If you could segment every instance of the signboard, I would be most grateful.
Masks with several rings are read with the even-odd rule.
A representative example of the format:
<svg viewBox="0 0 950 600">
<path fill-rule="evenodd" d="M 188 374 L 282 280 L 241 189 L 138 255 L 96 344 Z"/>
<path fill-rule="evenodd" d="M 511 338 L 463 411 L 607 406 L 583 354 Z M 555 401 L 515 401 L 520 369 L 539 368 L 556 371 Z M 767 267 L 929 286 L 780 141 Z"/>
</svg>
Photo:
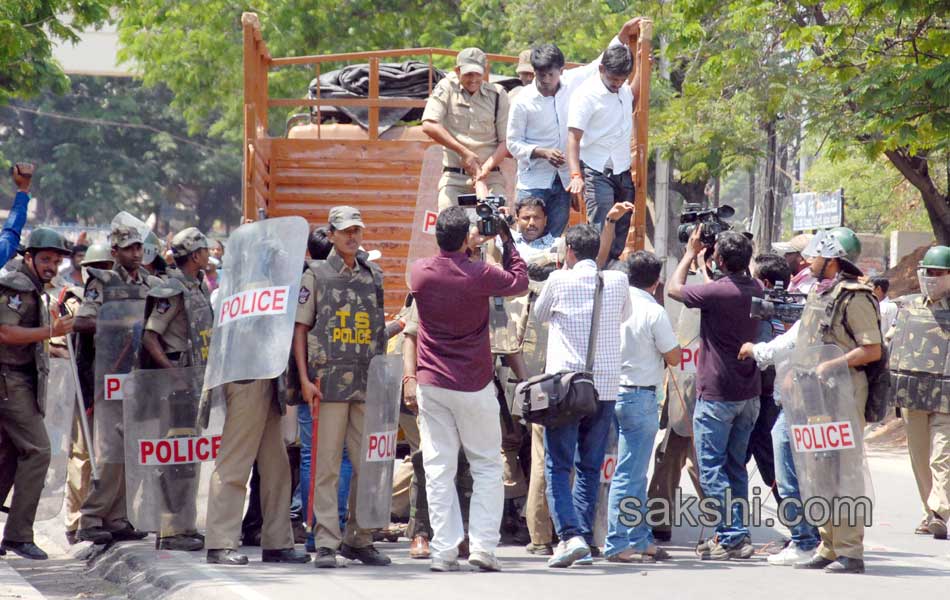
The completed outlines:
<svg viewBox="0 0 950 600">
<path fill-rule="evenodd" d="M 817 192 L 795 193 L 792 198 L 793 212 L 793 230 L 798 231 L 829 228 L 843 226 L 843 191 L 839 189 L 833 192 Z"/>
</svg>

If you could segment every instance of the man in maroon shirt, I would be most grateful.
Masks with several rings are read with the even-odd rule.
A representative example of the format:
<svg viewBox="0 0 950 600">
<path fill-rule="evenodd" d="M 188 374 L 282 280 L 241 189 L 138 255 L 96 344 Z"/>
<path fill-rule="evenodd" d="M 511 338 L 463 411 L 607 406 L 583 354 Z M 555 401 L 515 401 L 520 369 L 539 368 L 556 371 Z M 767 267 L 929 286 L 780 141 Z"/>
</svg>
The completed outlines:
<svg viewBox="0 0 950 600">
<path fill-rule="evenodd" d="M 420 433 L 430 517 L 433 532 L 431 569 L 435 571 L 458 570 L 457 546 L 465 537 L 455 481 L 460 445 L 468 459 L 474 481 L 469 520 L 470 554 L 469 563 L 483 570 L 501 570 L 493 551 L 498 543 L 504 498 L 499 407 L 493 383 L 493 366 L 489 337 L 489 298 L 522 294 L 528 287 L 527 267 L 517 252 L 504 220 L 497 223 L 503 245 L 503 268 L 472 260 L 467 251 L 474 233 L 465 209 L 451 206 L 441 212 L 436 222 L 436 236 L 440 251 L 437 256 L 417 261 L 410 269 L 410 285 L 419 313 L 417 373 L 407 373 L 405 379 L 416 379 Z"/>
<path fill-rule="evenodd" d="M 753 251 L 751 241 L 740 233 L 728 231 L 717 236 L 713 259 L 722 277 L 710 283 L 690 285 L 685 284 L 690 265 L 704 248 L 700 236 L 701 227 L 696 226 L 682 258 L 668 285 L 668 295 L 688 307 L 701 309 L 699 358 L 697 364 L 697 401 L 693 418 L 694 441 L 703 496 L 717 501 L 720 520 L 714 537 L 698 546 L 697 552 L 702 559 L 727 560 L 731 558 L 750 558 L 754 550 L 747 525 L 743 522 L 740 502 L 748 500 L 748 476 L 745 465 L 748 443 L 758 415 L 761 382 L 753 360 L 739 360 L 739 350 L 743 343 L 757 340 L 759 323 L 750 317 L 752 298 L 762 296 L 762 286 L 749 275 L 748 269 Z M 731 489 L 731 499 L 740 501 L 726 505 L 726 492 Z"/>
</svg>

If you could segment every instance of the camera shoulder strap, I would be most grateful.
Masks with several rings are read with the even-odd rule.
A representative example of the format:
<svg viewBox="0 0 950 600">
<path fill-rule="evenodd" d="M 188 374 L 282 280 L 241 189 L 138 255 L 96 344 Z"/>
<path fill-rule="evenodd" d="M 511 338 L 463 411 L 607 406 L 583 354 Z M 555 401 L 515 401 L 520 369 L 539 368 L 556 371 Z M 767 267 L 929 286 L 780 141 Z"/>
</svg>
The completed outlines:
<svg viewBox="0 0 950 600">
<path fill-rule="evenodd" d="M 592 374 L 593 365 L 599 326 L 599 321 L 602 304 L 602 297 L 604 289 L 604 279 L 602 271 L 598 270 L 592 315 L 592 321 L 591 325 L 585 364 L 585 371 Z"/>
</svg>

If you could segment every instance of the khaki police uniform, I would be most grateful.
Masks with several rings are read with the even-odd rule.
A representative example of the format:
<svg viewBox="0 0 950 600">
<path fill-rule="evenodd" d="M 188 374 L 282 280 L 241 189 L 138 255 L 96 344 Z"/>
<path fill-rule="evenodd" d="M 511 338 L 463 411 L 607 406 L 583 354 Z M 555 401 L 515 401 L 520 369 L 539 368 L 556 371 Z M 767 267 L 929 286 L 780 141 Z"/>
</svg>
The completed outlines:
<svg viewBox="0 0 950 600">
<path fill-rule="evenodd" d="M 87 529 L 101 527 L 108 531 L 117 531 L 132 528 L 127 517 L 125 475 L 125 464 L 107 463 L 103 462 L 97 465 L 99 472 L 99 483 L 91 489 L 81 508 L 80 529 Z M 96 319 L 105 294 L 105 285 L 103 281 L 92 276 L 87 282 L 83 301 L 76 314 L 76 318 L 87 318 Z M 115 273 L 124 285 L 141 286 L 146 289 L 159 282 L 141 268 L 132 274 L 118 263 L 110 273 Z"/>
<path fill-rule="evenodd" d="M 44 424 L 45 400 L 38 391 L 41 383 L 36 378 L 46 376 L 47 372 L 39 372 L 42 365 L 37 364 L 37 353 L 46 344 L 0 345 L 0 476 L 0 504 L 6 499 L 12 485 L 13 493 L 3 537 L 4 542 L 24 543 L 33 541 L 33 525 L 51 456 L 50 442 Z M 45 309 L 40 296 L 43 285 L 26 265 L 21 263 L 16 272 L 5 277 L 0 283 L 0 325 L 35 327 L 49 324 L 43 313 Z"/>
<path fill-rule="evenodd" d="M 211 335 L 212 313 L 210 302 L 210 294 L 201 272 L 197 278 L 187 276 L 182 273 L 173 279 L 184 286 L 185 292 L 169 296 L 163 295 L 155 300 L 147 317 L 144 329 L 157 334 L 164 353 L 173 364 L 193 366 L 206 364 Z M 197 517 L 195 499 L 189 498 L 176 513 L 170 514 L 163 511 L 159 534 L 161 538 L 179 535 L 191 535 L 196 533 L 196 521 Z M 202 315 L 190 315 L 186 305 L 185 295 L 202 298 L 205 308 Z M 189 345 L 190 331 L 194 328 L 201 328 L 194 332 L 193 347 Z M 169 479 L 174 480 L 176 475 L 169 472 Z M 193 361 L 189 356 L 192 352 L 196 355 Z M 180 427 L 185 425 L 181 423 L 176 423 Z"/>
<path fill-rule="evenodd" d="M 882 344 L 877 299 L 873 296 L 871 286 L 859 283 L 856 278 L 842 273 L 834 286 L 820 294 L 816 288 L 809 296 L 808 304 L 828 303 L 839 294 L 850 292 L 854 294 L 850 301 L 842 301 L 842 307 L 836 310 L 827 332 L 822 333 L 822 327 L 812 320 L 820 318 L 817 313 L 825 311 L 804 311 L 796 346 L 800 349 L 825 344 L 837 345 L 845 355 L 859 346 Z M 819 528 L 821 543 L 818 549 L 819 555 L 828 560 L 834 560 L 841 556 L 863 560 L 863 547 L 864 525 L 863 518 L 858 518 L 855 526 L 850 526 L 846 521 L 839 526 L 832 526 L 832 519 Z M 850 368 L 855 397 L 858 422 L 863 428 L 866 423 L 864 415 L 868 392 L 868 382 L 864 371 Z M 853 338 L 844 325 L 845 319 L 853 334 Z"/>
<path fill-rule="evenodd" d="M 921 294 L 910 298 L 907 306 L 901 309 L 902 313 L 911 313 L 928 318 L 928 336 L 921 336 L 919 331 L 914 331 L 914 336 L 900 330 L 907 322 L 900 313 L 894 327 L 888 334 L 888 338 L 893 340 L 891 355 L 892 385 L 906 428 L 908 452 L 922 505 L 925 521 L 935 513 L 945 522 L 950 520 L 950 396 L 946 395 L 948 373 L 946 373 L 948 338 L 950 331 L 947 327 L 946 316 L 950 310 L 950 300 L 944 299 L 934 304 Z M 897 379 L 901 377 L 914 380 L 904 387 Z M 927 359 L 917 360 L 916 353 L 926 354 Z M 920 368 L 925 364 L 931 367 L 928 372 Z M 939 320 L 930 315 L 940 314 Z M 939 377 L 935 372 L 943 372 Z"/>
<path fill-rule="evenodd" d="M 236 550 L 240 545 L 240 528 L 247 491 L 247 481 L 256 460 L 261 479 L 260 494 L 263 523 L 261 531 L 261 546 L 265 549 L 286 549 L 295 546 L 290 517 L 291 471 L 281 430 L 281 418 L 284 408 L 278 397 L 275 380 L 252 380 L 247 382 L 228 383 L 223 387 L 226 398 L 226 415 L 219 452 L 210 484 L 207 518 L 206 548 L 210 550 L 227 549 Z"/>
<path fill-rule="evenodd" d="M 365 409 L 366 376 L 370 357 L 385 351 L 382 338 L 385 334 L 382 309 L 382 276 L 375 265 L 358 259 L 351 270 L 334 249 L 325 261 L 312 261 L 303 274 L 295 322 L 311 329 L 308 338 L 309 375 L 312 380 L 319 380 L 322 397 L 318 414 L 319 421 L 313 496 L 313 510 L 316 523 L 315 542 L 316 547 L 336 549 L 342 543 L 355 548 L 370 546 L 373 540 L 371 530 L 361 528 L 356 518 L 356 492 L 359 473 Z M 344 443 L 352 460 L 353 470 L 349 500 L 349 516 L 344 533 L 340 531 L 338 514 L 338 484 Z M 342 361 L 331 360 L 331 347 L 334 359 L 346 355 Z M 336 332 L 348 332 L 349 338 L 340 334 Z"/>
<path fill-rule="evenodd" d="M 476 154 L 481 164 L 488 160 L 505 139 L 509 108 L 508 94 L 500 85 L 484 82 L 475 94 L 471 94 L 462 88 L 455 73 L 450 73 L 435 86 L 424 110 L 422 121 L 431 121 L 441 124 L 458 141 Z M 439 210 L 458 205 L 457 197 L 461 194 L 475 193 L 470 177 L 464 170 L 461 157 L 453 151 L 443 147 L 443 173 L 439 183 Z M 490 173 L 485 181 L 492 195 L 505 195 L 505 181 L 499 169 Z"/>
<path fill-rule="evenodd" d="M 66 495 L 66 514 L 64 520 L 67 533 L 78 530 L 81 515 L 80 509 L 90 490 L 91 478 L 91 467 L 88 447 L 82 432 L 78 412 L 74 417 L 71 431 L 69 459 L 67 466 Z M 83 293 L 82 288 L 66 288 L 62 303 L 68 315 L 75 316 L 79 309 Z M 66 347 L 65 336 L 50 339 L 50 344 Z"/>
</svg>

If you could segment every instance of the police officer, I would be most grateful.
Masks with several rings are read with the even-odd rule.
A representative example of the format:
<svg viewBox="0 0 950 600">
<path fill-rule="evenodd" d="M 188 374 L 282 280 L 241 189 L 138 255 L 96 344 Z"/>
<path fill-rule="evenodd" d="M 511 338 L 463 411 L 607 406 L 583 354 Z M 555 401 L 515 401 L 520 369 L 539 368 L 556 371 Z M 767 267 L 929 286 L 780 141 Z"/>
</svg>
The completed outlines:
<svg viewBox="0 0 950 600">
<path fill-rule="evenodd" d="M 857 280 L 862 274 L 856 262 L 861 252 L 861 244 L 855 233 L 844 226 L 818 233 L 803 253 L 810 260 L 810 270 L 817 280 L 833 279 L 831 286 L 816 286 L 809 294 L 799 328 L 796 346 L 799 350 L 827 344 L 838 346 L 843 352 L 852 377 L 857 422 L 864 426 L 864 411 L 868 396 L 868 379 L 860 367 L 879 360 L 882 354 L 882 339 L 880 331 L 878 305 L 871 286 Z M 856 518 L 854 526 L 849 525 L 846 518 L 840 525 L 833 525 L 833 518 L 819 527 L 821 543 L 813 557 L 806 561 L 795 564 L 795 568 L 822 569 L 830 573 L 864 573 L 863 549 L 864 521 Z"/>
<path fill-rule="evenodd" d="M 146 306 L 145 327 L 142 340 L 143 356 L 143 367 L 166 369 L 204 366 L 207 362 L 213 319 L 210 293 L 204 280 L 204 273 L 210 258 L 208 239 L 196 228 L 191 226 L 175 235 L 171 243 L 171 249 L 177 268 L 171 271 L 163 285 L 150 289 Z M 164 507 L 159 535 L 159 549 L 194 551 L 202 549 L 205 543 L 196 530 L 196 499 L 193 495 L 195 470 L 172 467 L 162 477 L 163 492 L 169 500 Z M 170 402 L 180 401 L 180 406 L 171 406 L 169 412 L 172 422 L 168 425 L 176 431 L 196 435 L 194 429 L 197 413 L 197 399 L 186 395 L 169 397 Z"/>
<path fill-rule="evenodd" d="M 535 76 L 535 72 L 530 60 L 532 51 L 530 48 L 523 51 L 519 54 L 519 60 L 516 67 L 516 73 L 522 85 L 517 87 L 508 92 L 510 104 L 521 91 L 534 82 Z"/>
<path fill-rule="evenodd" d="M 935 246 L 927 251 L 919 265 L 918 276 L 922 293 L 905 298 L 894 325 L 889 334 L 891 354 L 889 363 L 896 402 L 899 407 L 906 425 L 908 451 L 925 515 L 920 527 L 938 539 L 947 539 L 947 522 L 950 517 L 950 246 Z"/>
<path fill-rule="evenodd" d="M 49 299 L 43 289 L 56 275 L 59 264 L 69 252 L 61 235 L 50 229 L 40 227 L 34 230 L 27 241 L 24 259 L 18 269 L 0 278 L 0 375 L 3 385 L 0 394 L 0 503 L 6 498 L 13 485 L 14 491 L 1 547 L 29 559 L 46 559 L 48 555 L 34 544 L 33 525 L 51 456 L 50 442 L 44 425 L 46 381 L 49 371 L 46 340 L 72 332 L 73 320 L 69 317 L 50 321 L 48 310 Z"/>
<path fill-rule="evenodd" d="M 72 427 L 69 460 L 67 467 L 66 508 L 65 524 L 67 541 L 71 544 L 78 542 L 78 530 L 81 516 L 80 509 L 90 489 L 91 470 L 88 441 L 83 437 L 78 414 L 76 414 Z M 114 263 L 110 248 L 107 244 L 98 243 L 90 245 L 82 262 L 84 282 L 86 269 L 112 270 Z M 58 302 L 61 314 L 75 315 L 80 308 L 84 294 L 84 288 L 77 286 L 69 286 L 62 291 Z M 80 372 L 80 382 L 84 404 L 87 408 L 92 405 L 93 391 L 92 372 Z M 51 345 L 57 344 L 62 355 L 68 358 L 65 336 L 51 340 Z M 74 335 L 74 351 L 78 346 L 78 335 Z"/>
<path fill-rule="evenodd" d="M 381 270 L 359 251 L 365 226 L 357 209 L 347 206 L 332 207 L 329 214 L 330 238 L 334 248 L 325 261 L 310 261 L 301 281 L 293 344 L 293 352 L 299 374 L 303 399 L 311 405 L 316 398 L 319 402 L 319 420 L 313 505 L 316 524 L 315 543 L 316 547 L 315 566 L 319 568 L 335 568 L 337 547 L 343 557 L 374 566 L 389 565 L 391 560 L 374 549 L 371 531 L 360 527 L 356 517 L 356 494 L 350 493 L 350 515 L 344 536 L 339 528 L 337 490 L 344 443 L 353 462 L 354 473 L 350 490 L 357 490 L 363 430 L 368 367 L 373 356 L 384 353 L 386 343 L 383 298 L 383 278 Z"/>
<path fill-rule="evenodd" d="M 80 334 L 79 371 L 94 372 L 94 349 L 92 339 L 96 331 L 99 308 L 106 302 L 119 302 L 144 299 L 149 289 L 161 283 L 158 279 L 151 276 L 141 265 L 143 257 L 143 236 L 137 228 L 115 221 L 110 234 L 111 253 L 115 263 L 113 270 L 87 269 L 87 278 L 83 302 L 76 315 L 75 331 Z M 93 487 L 82 506 L 78 539 L 99 544 L 120 541 L 144 539 L 148 533 L 135 530 L 127 519 L 125 475 L 124 463 L 108 463 L 104 461 L 97 464 L 100 477 L 98 485 Z"/>
<path fill-rule="evenodd" d="M 499 167 L 507 152 L 505 140 L 509 107 L 508 95 L 502 87 L 487 81 L 487 60 L 484 52 L 477 48 L 466 48 L 457 55 L 455 72 L 442 79 L 434 88 L 423 113 L 423 131 L 443 148 L 443 173 L 439 183 L 438 209 L 458 205 L 457 196 L 476 192 L 475 183 L 484 184 L 483 194 L 505 195 L 505 182 Z"/>
</svg>

